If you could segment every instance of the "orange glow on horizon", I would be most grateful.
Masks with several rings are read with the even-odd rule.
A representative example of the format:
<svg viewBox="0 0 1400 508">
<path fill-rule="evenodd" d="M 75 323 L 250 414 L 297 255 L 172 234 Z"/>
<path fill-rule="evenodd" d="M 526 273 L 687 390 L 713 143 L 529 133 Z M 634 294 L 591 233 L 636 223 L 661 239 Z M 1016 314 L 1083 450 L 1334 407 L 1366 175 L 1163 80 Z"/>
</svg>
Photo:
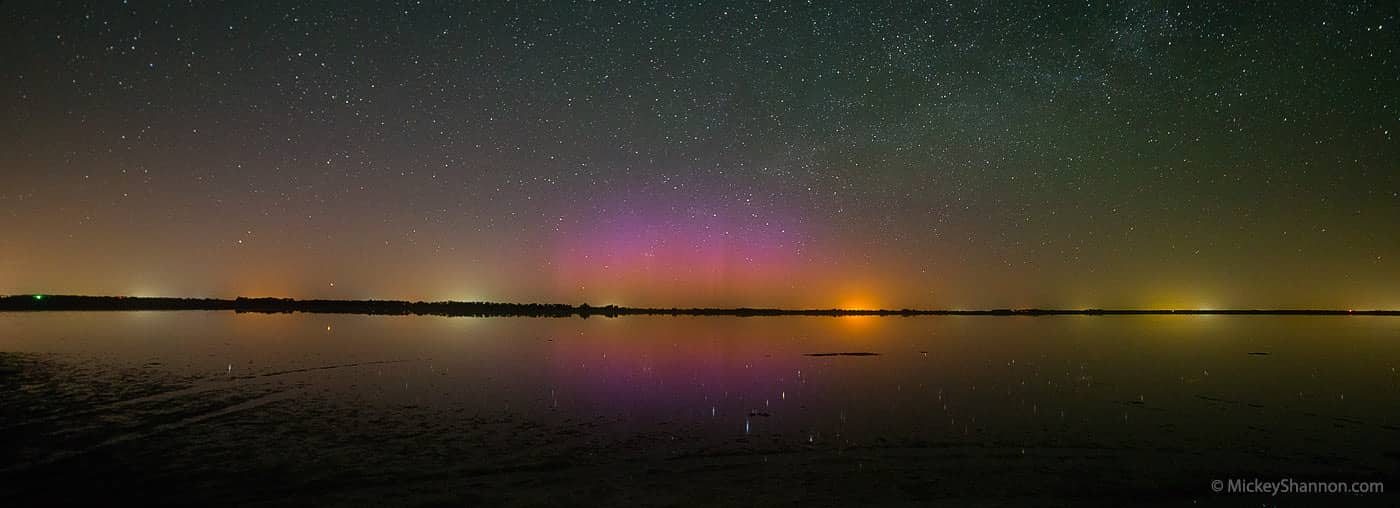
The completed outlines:
<svg viewBox="0 0 1400 508">
<path fill-rule="evenodd" d="M 881 309 L 879 301 L 869 295 L 862 292 L 857 292 L 853 293 L 847 293 L 845 297 L 836 308 L 843 310 L 877 310 Z"/>
</svg>

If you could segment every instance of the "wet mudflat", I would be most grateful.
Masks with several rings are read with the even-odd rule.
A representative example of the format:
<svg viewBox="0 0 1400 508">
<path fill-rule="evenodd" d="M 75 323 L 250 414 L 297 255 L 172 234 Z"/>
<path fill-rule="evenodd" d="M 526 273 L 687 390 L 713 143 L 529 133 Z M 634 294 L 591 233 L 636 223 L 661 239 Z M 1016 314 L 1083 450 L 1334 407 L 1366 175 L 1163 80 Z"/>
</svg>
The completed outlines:
<svg viewBox="0 0 1400 508">
<path fill-rule="evenodd" d="M 853 504 L 1064 505 L 1392 505 L 1396 495 L 1259 497 L 1214 494 L 1212 479 L 1289 477 L 1304 480 L 1380 480 L 1400 490 L 1400 320 L 1386 317 L 1209 316 L 918 317 L 783 317 L 463 318 L 190 312 L 0 313 L 0 498 L 34 506 L 136 500 L 152 504 L 261 505 L 507 505 L 638 504 L 845 505 Z"/>
</svg>

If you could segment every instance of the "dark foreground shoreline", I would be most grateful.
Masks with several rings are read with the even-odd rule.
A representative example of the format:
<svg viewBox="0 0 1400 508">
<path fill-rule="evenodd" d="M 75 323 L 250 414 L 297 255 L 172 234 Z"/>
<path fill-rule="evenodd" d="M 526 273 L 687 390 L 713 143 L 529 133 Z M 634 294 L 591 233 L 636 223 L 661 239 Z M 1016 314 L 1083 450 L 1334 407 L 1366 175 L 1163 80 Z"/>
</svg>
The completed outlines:
<svg viewBox="0 0 1400 508">
<path fill-rule="evenodd" d="M 436 302 L 381 300 L 300 300 L 285 298 L 251 298 L 219 299 L 54 295 L 13 295 L 0 297 L 0 311 L 136 311 L 225 310 L 260 313 L 325 313 L 391 315 L 570 317 L 642 315 L 699 316 L 918 316 L 951 315 L 1012 316 L 1087 315 L 1339 315 L 1400 316 L 1400 310 L 1261 309 L 1007 309 L 973 310 L 883 309 L 876 310 L 828 309 L 726 308 L 665 308 L 545 304 L 440 301 Z"/>
</svg>

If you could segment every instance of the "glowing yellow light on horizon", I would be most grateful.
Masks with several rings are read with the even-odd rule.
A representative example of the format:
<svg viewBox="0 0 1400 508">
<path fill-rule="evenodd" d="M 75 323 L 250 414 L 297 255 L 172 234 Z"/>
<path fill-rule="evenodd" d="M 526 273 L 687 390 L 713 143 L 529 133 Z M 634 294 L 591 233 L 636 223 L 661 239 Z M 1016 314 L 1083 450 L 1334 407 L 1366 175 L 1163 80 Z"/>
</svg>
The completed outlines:
<svg viewBox="0 0 1400 508">
<path fill-rule="evenodd" d="M 1144 308 L 1158 310 L 1214 310 L 1223 308 L 1217 295 L 1207 292 L 1171 291 L 1162 291 L 1147 298 Z"/>
<path fill-rule="evenodd" d="M 838 308 L 842 310 L 878 310 L 879 306 L 873 303 L 871 299 L 860 297 L 852 297 L 842 302 Z"/>
</svg>

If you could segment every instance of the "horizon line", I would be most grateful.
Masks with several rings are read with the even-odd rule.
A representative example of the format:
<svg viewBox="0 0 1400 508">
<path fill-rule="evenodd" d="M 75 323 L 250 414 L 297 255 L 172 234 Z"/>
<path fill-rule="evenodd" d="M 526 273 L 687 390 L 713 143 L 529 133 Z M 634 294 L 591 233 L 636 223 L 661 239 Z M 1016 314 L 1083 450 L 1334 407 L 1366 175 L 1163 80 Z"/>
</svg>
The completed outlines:
<svg viewBox="0 0 1400 508">
<path fill-rule="evenodd" d="M 0 295 L 0 311 L 65 310 L 230 310 L 241 312 L 280 313 L 284 312 L 441 315 L 458 316 L 538 316 L 703 315 L 736 315 L 740 316 L 781 315 L 909 316 L 924 315 L 1209 315 L 1400 315 L 1400 309 L 1251 308 L 1206 309 L 1180 308 L 1043 308 L 1037 307 L 974 309 L 856 308 L 706 307 L 663 307 L 550 303 L 530 303 L 441 300 L 436 301 L 317 299 L 300 299 L 284 297 L 253 297 L 239 296 L 231 298 L 70 295 L 28 294 Z"/>
</svg>

